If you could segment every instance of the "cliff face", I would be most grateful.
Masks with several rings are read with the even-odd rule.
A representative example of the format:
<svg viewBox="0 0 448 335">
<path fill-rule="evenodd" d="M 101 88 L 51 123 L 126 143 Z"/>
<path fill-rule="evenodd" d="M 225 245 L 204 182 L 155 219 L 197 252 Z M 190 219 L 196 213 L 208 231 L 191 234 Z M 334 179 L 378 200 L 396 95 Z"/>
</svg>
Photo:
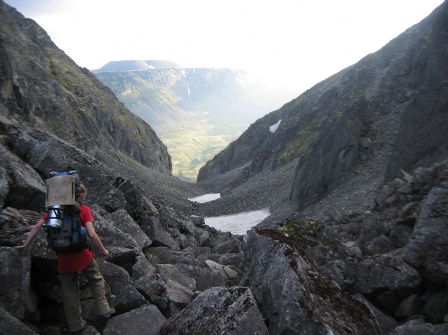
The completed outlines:
<svg viewBox="0 0 448 335">
<path fill-rule="evenodd" d="M 2 122 L 2 135 L 6 136 L 6 122 L 18 124 L 21 132 L 33 129 L 56 136 L 96 158 L 102 160 L 126 162 L 129 158 L 151 169 L 167 174 L 171 173 L 171 159 L 164 144 L 158 139 L 152 128 L 129 111 L 119 102 L 111 91 L 106 87 L 90 72 L 77 66 L 64 52 L 57 48 L 46 33 L 34 21 L 26 19 L 12 8 L 0 2 L 0 60 L 1 64 L 0 95 Z M 13 138 L 9 135 L 9 142 Z"/>
<path fill-rule="evenodd" d="M 279 110 L 271 113 L 256 122 L 237 140 L 200 170 L 198 181 L 210 180 L 217 176 L 249 163 L 245 178 L 251 178 L 263 171 L 276 171 L 293 161 L 296 165 L 295 176 L 292 181 L 291 199 L 297 209 L 302 209 L 318 201 L 355 174 L 369 174 L 371 179 L 392 180 L 400 170 L 411 171 L 418 166 L 427 166 L 446 157 L 448 150 L 446 136 L 448 125 L 444 120 L 448 112 L 446 78 L 448 74 L 447 35 L 448 2 L 445 2 L 426 19 L 406 31 L 377 52 L 367 56 L 359 62 L 318 84 Z M 270 127 L 279 123 L 275 132 L 270 131 Z"/>
</svg>

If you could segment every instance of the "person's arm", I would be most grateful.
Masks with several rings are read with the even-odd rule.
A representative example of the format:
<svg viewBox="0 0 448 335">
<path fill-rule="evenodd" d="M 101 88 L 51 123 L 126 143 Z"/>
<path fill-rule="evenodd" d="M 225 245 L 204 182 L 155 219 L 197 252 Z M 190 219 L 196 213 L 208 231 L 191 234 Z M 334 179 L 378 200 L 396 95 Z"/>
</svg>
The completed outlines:
<svg viewBox="0 0 448 335">
<path fill-rule="evenodd" d="M 23 245 L 17 246 L 14 248 L 23 249 L 23 251 L 27 251 L 28 248 L 34 238 L 42 227 L 46 220 L 40 219 L 33 227 L 27 237 Z"/>
<path fill-rule="evenodd" d="M 94 244 L 99 248 L 101 253 L 106 257 L 110 256 L 109 255 L 109 250 L 105 249 L 99 237 L 95 231 L 93 225 L 94 224 L 90 221 L 85 223 L 86 231 L 87 229 L 87 234 Z"/>
</svg>

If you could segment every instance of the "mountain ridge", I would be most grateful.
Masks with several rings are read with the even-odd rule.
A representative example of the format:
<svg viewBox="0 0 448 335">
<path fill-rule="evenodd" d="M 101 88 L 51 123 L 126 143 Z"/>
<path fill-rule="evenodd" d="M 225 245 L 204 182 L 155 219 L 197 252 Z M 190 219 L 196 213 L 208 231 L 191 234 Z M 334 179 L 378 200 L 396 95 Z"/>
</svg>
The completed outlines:
<svg viewBox="0 0 448 335">
<path fill-rule="evenodd" d="M 123 60 L 119 61 L 111 61 L 102 66 L 101 68 L 91 71 L 95 73 L 105 72 L 136 71 L 159 68 L 181 68 L 181 66 L 174 62 L 169 60 Z"/>
<path fill-rule="evenodd" d="M 388 181 L 399 175 L 400 170 L 410 171 L 418 166 L 427 166 L 446 157 L 448 150 L 445 134 L 448 130 L 445 123 L 439 121 L 446 115 L 446 102 L 439 93 L 447 90 L 444 78 L 448 70 L 445 51 L 438 48 L 435 43 L 447 44 L 445 19 L 447 10 L 446 3 L 434 11 L 428 18 L 407 30 L 378 51 L 365 57 L 357 63 L 320 82 L 292 101 L 275 111 L 258 120 L 225 150 L 217 155 L 199 171 L 198 183 L 208 180 L 242 166 L 247 166 L 237 177 L 241 186 L 262 171 L 276 171 L 286 164 L 296 161 L 296 169 L 291 188 L 290 199 L 297 210 L 301 210 L 321 200 L 352 177 L 363 172 L 371 176 L 372 187 L 383 181 Z M 275 133 L 270 132 L 268 128 L 282 120 Z"/>
</svg>

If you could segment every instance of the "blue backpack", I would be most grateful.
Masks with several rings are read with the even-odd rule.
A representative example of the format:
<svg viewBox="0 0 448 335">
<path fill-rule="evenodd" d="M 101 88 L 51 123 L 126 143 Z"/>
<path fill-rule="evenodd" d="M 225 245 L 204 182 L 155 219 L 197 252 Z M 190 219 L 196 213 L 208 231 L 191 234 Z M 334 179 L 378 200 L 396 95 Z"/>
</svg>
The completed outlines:
<svg viewBox="0 0 448 335">
<path fill-rule="evenodd" d="M 48 217 L 44 225 L 47 233 L 47 237 L 48 247 L 58 253 L 70 253 L 79 251 L 88 248 L 87 233 L 85 228 L 81 227 L 80 212 L 80 204 L 74 199 L 79 192 L 80 180 L 75 170 L 69 172 L 51 172 L 50 177 L 46 180 L 47 192 L 46 205 Z"/>
</svg>

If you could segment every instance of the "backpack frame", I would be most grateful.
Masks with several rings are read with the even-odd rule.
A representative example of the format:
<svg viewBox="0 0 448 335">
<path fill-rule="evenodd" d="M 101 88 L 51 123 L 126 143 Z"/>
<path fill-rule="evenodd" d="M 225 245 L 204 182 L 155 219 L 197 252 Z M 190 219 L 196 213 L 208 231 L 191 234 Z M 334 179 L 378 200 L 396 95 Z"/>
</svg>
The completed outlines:
<svg viewBox="0 0 448 335">
<path fill-rule="evenodd" d="M 75 190 L 79 188 L 80 182 L 76 171 L 58 173 L 52 172 L 49 179 L 46 180 L 47 190 L 47 197 L 46 204 L 48 215 L 45 225 L 47 236 L 48 247 L 58 253 L 67 253 L 76 252 L 88 248 L 87 233 L 85 228 L 81 226 L 80 211 L 80 204 L 75 201 Z"/>
</svg>

